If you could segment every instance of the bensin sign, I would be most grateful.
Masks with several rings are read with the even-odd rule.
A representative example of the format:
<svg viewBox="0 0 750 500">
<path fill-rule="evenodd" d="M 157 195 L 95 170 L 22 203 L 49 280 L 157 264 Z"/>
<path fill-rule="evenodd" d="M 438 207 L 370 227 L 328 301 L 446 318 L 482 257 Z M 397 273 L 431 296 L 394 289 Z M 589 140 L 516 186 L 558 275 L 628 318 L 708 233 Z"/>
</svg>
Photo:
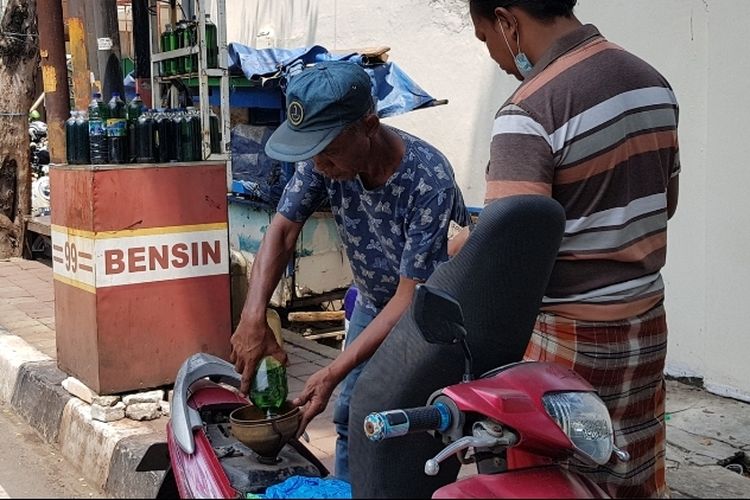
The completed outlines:
<svg viewBox="0 0 750 500">
<path fill-rule="evenodd" d="M 227 274 L 229 270 L 227 228 L 227 223 L 192 225 L 94 233 L 53 225 L 51 231 L 54 279 L 93 293 L 98 288 Z"/>
</svg>

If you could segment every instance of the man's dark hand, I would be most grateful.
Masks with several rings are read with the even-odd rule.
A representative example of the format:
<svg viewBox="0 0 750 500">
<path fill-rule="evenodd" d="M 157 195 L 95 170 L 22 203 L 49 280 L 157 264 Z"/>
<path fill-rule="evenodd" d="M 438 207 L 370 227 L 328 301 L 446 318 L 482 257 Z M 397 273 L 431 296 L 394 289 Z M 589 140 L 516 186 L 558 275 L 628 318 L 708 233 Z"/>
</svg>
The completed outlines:
<svg viewBox="0 0 750 500">
<path fill-rule="evenodd" d="M 292 402 L 296 406 L 305 406 L 297 433 L 297 437 L 301 436 L 304 432 L 306 427 L 313 418 L 324 411 L 329 401 L 334 390 L 340 381 L 332 373 L 329 367 L 325 367 L 310 376 L 299 396 Z"/>
<path fill-rule="evenodd" d="M 230 356 L 230 362 L 234 363 L 235 369 L 241 376 L 240 394 L 248 395 L 256 368 L 261 359 L 269 355 L 273 356 L 285 366 L 287 362 L 287 355 L 277 342 L 273 332 L 264 318 L 262 322 L 250 322 L 241 320 L 231 339 L 232 350 Z"/>
</svg>

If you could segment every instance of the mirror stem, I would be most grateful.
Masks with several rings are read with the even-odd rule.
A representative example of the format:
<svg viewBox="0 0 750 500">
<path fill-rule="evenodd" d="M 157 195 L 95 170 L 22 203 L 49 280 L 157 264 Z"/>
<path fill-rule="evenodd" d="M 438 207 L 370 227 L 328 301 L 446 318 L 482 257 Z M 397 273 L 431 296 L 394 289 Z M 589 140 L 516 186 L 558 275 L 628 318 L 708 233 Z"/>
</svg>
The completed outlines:
<svg viewBox="0 0 750 500">
<path fill-rule="evenodd" d="M 460 340 L 461 346 L 463 350 L 465 359 L 465 371 L 461 382 L 469 382 L 474 380 L 473 367 L 473 359 L 466 338 L 465 333 Z"/>
</svg>

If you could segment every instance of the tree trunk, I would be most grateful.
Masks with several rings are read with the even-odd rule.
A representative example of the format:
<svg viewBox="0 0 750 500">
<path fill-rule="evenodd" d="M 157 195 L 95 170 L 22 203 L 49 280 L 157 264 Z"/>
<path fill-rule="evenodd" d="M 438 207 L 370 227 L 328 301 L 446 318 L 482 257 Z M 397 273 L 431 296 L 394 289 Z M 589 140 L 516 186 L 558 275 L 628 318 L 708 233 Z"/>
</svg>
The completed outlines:
<svg viewBox="0 0 750 500">
<path fill-rule="evenodd" d="M 34 99 L 34 82 L 39 64 L 38 34 L 36 14 L 36 0 L 9 0 L 0 27 L 0 254 L 0 258 L 22 255 L 26 220 L 31 211 L 31 174 L 29 148 L 28 113 Z"/>
</svg>

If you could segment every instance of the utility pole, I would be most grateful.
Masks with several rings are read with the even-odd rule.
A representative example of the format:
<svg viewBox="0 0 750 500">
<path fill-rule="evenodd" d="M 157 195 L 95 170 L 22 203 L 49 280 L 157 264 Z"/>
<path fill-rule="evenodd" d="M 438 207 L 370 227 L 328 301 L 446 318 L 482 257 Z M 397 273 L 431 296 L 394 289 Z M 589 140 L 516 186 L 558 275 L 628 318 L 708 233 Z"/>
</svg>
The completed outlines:
<svg viewBox="0 0 750 500">
<path fill-rule="evenodd" d="M 61 0 L 38 0 L 36 12 L 44 14 L 38 17 L 40 54 L 45 98 L 45 108 L 47 117 L 50 159 L 52 163 L 59 164 L 66 162 L 66 148 L 64 124 L 70 113 L 70 98 L 67 73 L 65 41 L 62 4 Z"/>
<path fill-rule="evenodd" d="M 105 102 L 109 100 L 113 92 L 119 92 L 124 98 L 123 73 L 122 75 L 118 17 L 116 0 L 98 0 L 88 3 L 93 9 L 87 11 L 87 22 L 93 23 L 95 37 L 94 41 L 96 52 L 96 64 L 93 69 Z"/>
<path fill-rule="evenodd" d="M 89 53 L 87 46 L 88 37 L 86 27 L 86 0 L 70 0 L 68 6 L 68 34 L 72 66 L 72 76 L 74 103 L 76 109 L 83 110 L 87 108 L 92 93 L 89 60 Z"/>
</svg>

